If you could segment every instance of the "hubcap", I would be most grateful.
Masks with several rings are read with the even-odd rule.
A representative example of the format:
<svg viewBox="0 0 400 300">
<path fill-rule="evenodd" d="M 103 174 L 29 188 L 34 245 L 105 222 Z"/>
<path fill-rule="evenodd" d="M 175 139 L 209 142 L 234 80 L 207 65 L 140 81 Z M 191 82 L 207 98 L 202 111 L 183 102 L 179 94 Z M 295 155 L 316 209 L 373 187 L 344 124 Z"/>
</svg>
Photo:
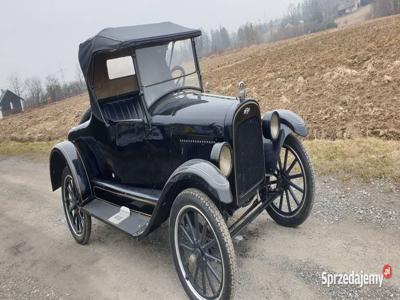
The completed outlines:
<svg viewBox="0 0 400 300">
<path fill-rule="evenodd" d="M 201 259 L 205 258 L 203 257 L 205 256 L 200 254 L 200 250 L 201 249 L 197 248 L 190 255 L 188 260 L 189 264 L 189 269 L 191 269 L 195 268 L 198 263 L 198 260 L 201 255 Z"/>
</svg>

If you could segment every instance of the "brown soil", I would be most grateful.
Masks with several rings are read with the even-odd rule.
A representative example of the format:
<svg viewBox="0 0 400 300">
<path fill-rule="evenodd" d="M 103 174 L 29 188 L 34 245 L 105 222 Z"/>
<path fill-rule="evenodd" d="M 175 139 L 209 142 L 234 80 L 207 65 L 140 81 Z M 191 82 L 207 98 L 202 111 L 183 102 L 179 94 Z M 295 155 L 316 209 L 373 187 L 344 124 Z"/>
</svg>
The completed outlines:
<svg viewBox="0 0 400 300">
<path fill-rule="evenodd" d="M 69 129 L 78 123 L 83 113 L 89 107 L 89 101 L 87 95 L 83 95 L 74 97 L 37 108 L 28 110 L 21 114 L 13 115 L 0 120 L 0 141 L 6 141 L 8 140 L 21 142 L 32 141 L 50 141 L 65 138 Z"/>
<path fill-rule="evenodd" d="M 400 16 L 394 16 L 344 28 L 310 35 L 273 44 L 266 44 L 229 52 L 222 55 L 209 57 L 202 60 L 202 70 L 207 89 L 223 94 L 236 95 L 238 82 L 244 80 L 248 88 L 248 95 L 259 100 L 263 111 L 278 108 L 285 108 L 295 111 L 305 119 L 311 131 L 310 137 L 330 139 L 364 137 L 369 136 L 400 140 L 400 119 L 397 115 L 400 110 L 400 51 Z M 64 138 L 69 128 L 75 125 L 88 104 L 87 96 L 80 96 L 0 120 L 0 140 L 41 141 Z"/>
<path fill-rule="evenodd" d="M 229 94 L 237 94 L 237 84 L 241 79 L 246 82 L 249 96 L 258 99 L 264 111 L 276 108 L 285 108 L 295 111 L 303 117 L 311 129 L 311 137 L 332 139 L 367 136 L 372 136 L 390 139 L 400 139 L 400 119 L 398 115 L 400 108 L 400 15 L 368 22 L 363 24 L 332 31 L 315 34 L 271 45 L 263 45 L 205 59 L 202 63 L 210 89 Z"/>
</svg>

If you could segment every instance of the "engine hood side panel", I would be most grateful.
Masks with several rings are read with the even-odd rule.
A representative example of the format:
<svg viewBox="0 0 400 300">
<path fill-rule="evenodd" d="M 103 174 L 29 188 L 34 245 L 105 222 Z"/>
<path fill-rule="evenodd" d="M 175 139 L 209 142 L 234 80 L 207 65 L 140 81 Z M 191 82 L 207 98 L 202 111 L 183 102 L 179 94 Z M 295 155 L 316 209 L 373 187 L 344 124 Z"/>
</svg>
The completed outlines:
<svg viewBox="0 0 400 300">
<path fill-rule="evenodd" d="M 224 97 L 192 92 L 182 92 L 170 96 L 155 104 L 150 110 L 152 128 L 163 132 L 163 136 L 168 145 L 170 161 L 169 162 L 170 167 L 168 173 L 172 173 L 174 170 L 187 161 L 193 159 L 201 159 L 209 161 L 211 150 L 214 144 L 218 142 L 226 141 L 230 142 L 230 138 L 226 134 L 226 119 L 230 111 L 235 110 L 239 103 L 235 98 Z M 227 123 L 231 124 L 231 120 Z"/>
<path fill-rule="evenodd" d="M 150 110 L 152 117 L 152 121 L 156 124 L 162 124 L 171 128 L 173 134 L 180 136 L 202 136 L 209 137 L 224 138 L 225 130 L 225 119 L 227 114 L 232 108 L 235 109 L 240 103 L 234 98 L 190 92 L 185 92 L 172 95 L 155 104 Z"/>
</svg>

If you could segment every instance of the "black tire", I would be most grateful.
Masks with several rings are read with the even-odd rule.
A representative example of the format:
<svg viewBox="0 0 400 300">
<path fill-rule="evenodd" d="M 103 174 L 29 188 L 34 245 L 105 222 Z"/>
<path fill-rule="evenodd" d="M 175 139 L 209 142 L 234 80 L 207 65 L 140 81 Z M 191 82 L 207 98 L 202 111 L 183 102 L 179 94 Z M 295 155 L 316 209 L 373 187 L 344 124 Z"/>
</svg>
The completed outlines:
<svg viewBox="0 0 400 300">
<path fill-rule="evenodd" d="M 271 205 L 265 208 L 274 221 L 280 225 L 288 227 L 296 227 L 300 225 L 307 219 L 310 214 L 314 201 L 315 183 L 314 174 L 311 162 L 308 155 L 301 142 L 293 135 L 289 135 L 284 142 L 279 159 L 276 172 L 274 177 L 269 178 L 271 188 L 281 190 L 281 195 Z M 289 155 L 293 155 L 293 160 L 289 164 Z M 293 172 L 296 168 L 298 170 Z M 295 182 L 296 179 L 300 181 Z"/>
<path fill-rule="evenodd" d="M 86 213 L 80 208 L 79 203 L 78 193 L 76 189 L 73 177 L 68 167 L 65 167 L 62 174 L 62 199 L 64 211 L 67 223 L 70 231 L 76 242 L 83 245 L 88 243 L 90 237 L 91 231 L 91 216 Z"/>
<path fill-rule="evenodd" d="M 181 282 L 186 292 L 191 299 L 232 299 L 234 292 L 234 288 L 236 284 L 236 259 L 230 234 L 226 224 L 221 214 L 215 205 L 207 195 L 196 189 L 186 189 L 177 196 L 172 207 L 170 217 L 170 242 L 174 263 Z M 213 282 L 211 278 L 215 278 Z M 200 279 L 196 281 L 197 277 Z"/>
<path fill-rule="evenodd" d="M 92 111 L 91 113 L 91 108 L 88 108 L 82 116 L 79 123 L 80 124 L 84 123 L 90 119 L 91 115 Z"/>
</svg>

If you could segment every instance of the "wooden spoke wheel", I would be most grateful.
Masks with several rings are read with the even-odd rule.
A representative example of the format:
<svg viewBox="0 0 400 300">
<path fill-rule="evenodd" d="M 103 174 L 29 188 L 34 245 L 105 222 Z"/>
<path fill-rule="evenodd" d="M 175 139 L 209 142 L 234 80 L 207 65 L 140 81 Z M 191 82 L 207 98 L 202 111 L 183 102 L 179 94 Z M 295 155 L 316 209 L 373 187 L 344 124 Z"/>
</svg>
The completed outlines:
<svg viewBox="0 0 400 300">
<path fill-rule="evenodd" d="M 310 213 L 313 204 L 314 196 L 314 176 L 311 163 L 305 150 L 299 140 L 290 134 L 286 139 L 282 148 L 274 175 L 266 178 L 269 189 L 279 191 L 280 195 L 277 199 L 273 201 L 267 210 L 270 215 L 278 224 L 291 227 L 297 226 L 304 222 Z"/>
<path fill-rule="evenodd" d="M 188 189 L 179 194 L 174 203 L 172 208 L 170 220 L 170 240 L 176 268 L 182 284 L 189 296 L 193 299 L 227 299 L 232 296 L 236 269 L 235 257 L 232 243 L 228 229 L 222 216 L 212 201 L 203 193 L 194 189 Z"/>
<path fill-rule="evenodd" d="M 68 167 L 65 167 L 62 177 L 62 196 L 64 211 L 68 226 L 73 236 L 78 243 L 82 244 L 86 244 L 90 238 L 91 228 L 91 217 L 82 210 L 79 204 L 78 192 L 75 185 L 75 182 L 70 171 Z"/>
</svg>

